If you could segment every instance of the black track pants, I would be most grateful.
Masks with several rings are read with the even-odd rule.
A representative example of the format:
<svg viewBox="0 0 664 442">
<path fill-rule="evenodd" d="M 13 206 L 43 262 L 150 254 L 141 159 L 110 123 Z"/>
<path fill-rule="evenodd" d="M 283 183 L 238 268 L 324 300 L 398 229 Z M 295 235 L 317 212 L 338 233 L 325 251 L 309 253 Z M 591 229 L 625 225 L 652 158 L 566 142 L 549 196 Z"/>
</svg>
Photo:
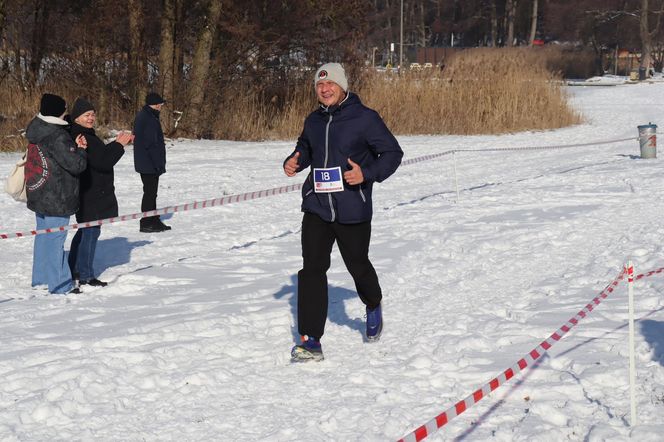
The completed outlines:
<svg viewBox="0 0 664 442">
<path fill-rule="evenodd" d="M 140 174 L 143 185 L 143 195 L 141 205 L 141 211 L 144 212 L 154 210 L 157 208 L 156 202 L 157 200 L 157 196 L 159 179 L 159 175 L 153 174 L 144 174 Z M 141 218 L 141 226 L 146 225 L 153 222 L 160 217 L 157 216 Z"/>
<path fill-rule="evenodd" d="M 302 222 L 302 245 L 303 267 L 298 273 L 298 330 L 300 334 L 319 338 L 323 335 L 328 309 L 328 289 L 326 273 L 330 266 L 330 256 L 335 240 L 346 266 L 354 281 L 357 292 L 363 303 L 373 309 L 381 302 L 382 293 L 376 272 L 368 257 L 371 232 L 371 223 L 349 224 L 330 223 L 311 213 L 305 213 Z"/>
</svg>

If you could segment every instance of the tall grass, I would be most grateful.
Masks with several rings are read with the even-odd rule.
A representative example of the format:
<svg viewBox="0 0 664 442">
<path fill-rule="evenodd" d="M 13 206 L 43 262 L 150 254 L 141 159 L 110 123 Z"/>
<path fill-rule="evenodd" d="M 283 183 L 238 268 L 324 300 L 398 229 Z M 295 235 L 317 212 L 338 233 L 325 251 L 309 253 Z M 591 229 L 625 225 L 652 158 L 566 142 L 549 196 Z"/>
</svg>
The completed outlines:
<svg viewBox="0 0 664 442">
<path fill-rule="evenodd" d="M 80 89 L 73 84 L 68 84 L 60 82 L 56 85 L 44 84 L 34 87 L 26 87 L 9 77 L 5 77 L 0 83 L 0 152 L 21 151 L 27 149 L 27 141 L 24 134 L 26 127 L 39 111 L 40 100 L 43 93 L 53 93 L 64 97 L 70 110 L 76 98 L 82 96 L 91 99 L 96 107 L 98 116 L 97 124 L 99 133 L 104 134 L 110 129 L 131 129 L 134 115 L 122 109 L 122 103 L 126 101 L 105 91 L 97 95 L 92 94 L 89 90 Z"/>
<path fill-rule="evenodd" d="M 41 95 L 39 92 L 35 94 L 15 83 L 4 81 L 0 90 L 0 103 L 2 103 L 2 108 L 0 111 L 0 151 L 16 151 L 25 150 L 27 146 L 23 133 L 27 124 L 36 113 L 35 109 L 38 109 L 39 100 Z"/>
<path fill-rule="evenodd" d="M 559 79 L 545 68 L 545 61 L 531 51 L 516 49 L 495 50 L 480 49 L 461 52 L 449 61 L 444 71 L 408 73 L 397 77 L 380 77 L 375 74 L 367 75 L 359 92 L 366 103 L 380 112 L 388 125 L 396 134 L 496 134 L 529 130 L 541 130 L 559 128 L 579 123 L 582 117 L 569 106 Z"/>
<path fill-rule="evenodd" d="M 268 92 L 271 88 L 266 89 L 262 86 L 239 84 L 235 87 L 226 88 L 219 99 L 220 105 L 215 119 L 211 126 L 213 138 L 241 140 L 290 139 L 296 138 L 302 129 L 303 119 L 316 107 L 316 100 L 313 88 L 313 79 L 307 81 L 303 79 L 291 83 L 276 95 Z"/>
<path fill-rule="evenodd" d="M 569 106 L 559 76 L 547 69 L 552 57 L 544 57 L 535 51 L 524 49 L 478 49 L 461 52 L 450 60 L 444 71 L 429 69 L 416 72 L 391 73 L 363 70 L 357 79 L 350 78 L 351 90 L 359 95 L 364 103 L 378 111 L 394 134 L 496 134 L 530 130 L 554 129 L 580 123 L 582 117 Z M 250 103 L 245 97 L 227 123 L 217 128 L 223 138 L 258 139 L 290 139 L 299 135 L 304 117 L 316 107 L 312 79 L 307 77 L 286 92 L 285 106 L 280 109 L 271 105 L 258 105 L 266 101 Z M 239 130 L 249 125 L 252 130 Z"/>
<path fill-rule="evenodd" d="M 477 49 L 462 51 L 449 60 L 444 70 L 432 69 L 415 72 L 390 73 L 356 69 L 357 74 L 350 76 L 351 91 L 357 93 L 365 104 L 378 111 L 395 134 L 496 134 L 529 130 L 547 130 L 578 124 L 582 117 L 569 106 L 559 76 L 546 67 L 560 62 L 557 54 L 518 49 Z M 300 77 L 270 84 L 246 84 L 241 81 L 218 88 L 214 100 L 208 100 L 204 114 L 208 124 L 203 137 L 242 140 L 295 139 L 300 133 L 304 119 L 316 106 L 312 72 L 300 72 Z M 0 90 L 0 150 L 20 150 L 25 148 L 25 140 L 17 136 L 36 113 L 41 93 L 47 91 L 61 94 L 71 102 L 80 94 L 98 103 L 99 124 L 125 128 L 131 127 L 135 112 L 121 109 L 126 101 L 106 90 L 101 98 L 75 90 L 76 86 L 69 84 L 70 90 L 49 90 L 47 86 L 37 90 L 26 89 L 5 80 Z M 181 128 L 170 136 L 188 136 L 186 126 Z M 167 107 L 161 118 L 168 118 L 171 109 Z"/>
</svg>

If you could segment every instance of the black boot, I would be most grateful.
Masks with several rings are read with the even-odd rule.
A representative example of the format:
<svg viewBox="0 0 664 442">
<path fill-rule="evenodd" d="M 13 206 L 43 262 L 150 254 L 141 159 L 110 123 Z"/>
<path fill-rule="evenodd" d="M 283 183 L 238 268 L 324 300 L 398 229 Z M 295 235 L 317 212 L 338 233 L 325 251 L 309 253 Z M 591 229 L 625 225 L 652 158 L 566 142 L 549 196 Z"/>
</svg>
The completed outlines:
<svg viewBox="0 0 664 442">
<path fill-rule="evenodd" d="M 108 285 L 108 283 L 100 280 L 96 278 L 92 278 L 92 279 L 85 281 L 80 281 L 80 285 L 88 285 L 98 287 L 104 287 Z"/>
<path fill-rule="evenodd" d="M 163 223 L 159 217 L 157 217 L 156 220 L 156 224 L 160 226 L 161 227 L 163 231 L 171 230 L 171 226 L 169 226 Z"/>
<path fill-rule="evenodd" d="M 158 217 L 148 217 L 140 219 L 140 232 L 149 233 L 156 233 L 161 232 L 165 230 L 161 225 Z"/>
</svg>

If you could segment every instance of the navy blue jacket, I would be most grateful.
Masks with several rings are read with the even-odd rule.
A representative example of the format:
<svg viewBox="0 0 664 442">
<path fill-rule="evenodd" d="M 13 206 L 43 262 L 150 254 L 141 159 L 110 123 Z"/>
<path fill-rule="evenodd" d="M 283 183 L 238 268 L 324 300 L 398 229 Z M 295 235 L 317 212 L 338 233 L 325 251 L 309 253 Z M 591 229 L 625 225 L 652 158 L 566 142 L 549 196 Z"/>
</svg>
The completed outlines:
<svg viewBox="0 0 664 442">
<path fill-rule="evenodd" d="M 295 150 L 287 159 L 300 152 L 298 172 L 308 167 L 312 168 L 303 186 L 302 193 L 303 198 L 302 211 L 316 214 L 325 221 L 352 224 L 370 221 L 372 217 L 372 187 L 374 182 L 381 182 L 394 173 L 401 163 L 403 152 L 396 139 L 386 126 L 377 112 L 364 106 L 357 95 L 349 93 L 339 105 L 328 107 L 322 106 L 306 118 L 303 131 L 298 140 Z M 349 169 L 348 158 L 360 165 L 365 181 L 359 185 L 350 186 L 344 180 L 344 191 L 329 193 L 314 193 L 313 168 L 326 168 L 340 166 L 342 173 Z"/>
<path fill-rule="evenodd" d="M 135 135 L 134 143 L 134 163 L 136 172 L 146 174 L 151 174 L 160 175 L 166 172 L 166 157 L 164 137 L 159 118 L 159 111 L 145 105 L 137 115 L 134 122 L 133 134 Z"/>
</svg>

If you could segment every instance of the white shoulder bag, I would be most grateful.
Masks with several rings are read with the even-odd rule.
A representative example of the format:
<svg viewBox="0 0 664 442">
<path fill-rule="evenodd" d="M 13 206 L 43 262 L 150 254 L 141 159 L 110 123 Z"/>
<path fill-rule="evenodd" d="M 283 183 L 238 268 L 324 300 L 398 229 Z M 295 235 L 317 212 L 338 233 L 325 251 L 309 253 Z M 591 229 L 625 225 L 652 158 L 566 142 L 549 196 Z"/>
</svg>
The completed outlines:
<svg viewBox="0 0 664 442">
<path fill-rule="evenodd" d="M 25 167 L 27 154 L 27 150 L 20 161 L 18 161 L 5 181 L 5 192 L 9 194 L 14 200 L 25 202 L 27 201 L 27 195 L 25 177 Z"/>
</svg>

